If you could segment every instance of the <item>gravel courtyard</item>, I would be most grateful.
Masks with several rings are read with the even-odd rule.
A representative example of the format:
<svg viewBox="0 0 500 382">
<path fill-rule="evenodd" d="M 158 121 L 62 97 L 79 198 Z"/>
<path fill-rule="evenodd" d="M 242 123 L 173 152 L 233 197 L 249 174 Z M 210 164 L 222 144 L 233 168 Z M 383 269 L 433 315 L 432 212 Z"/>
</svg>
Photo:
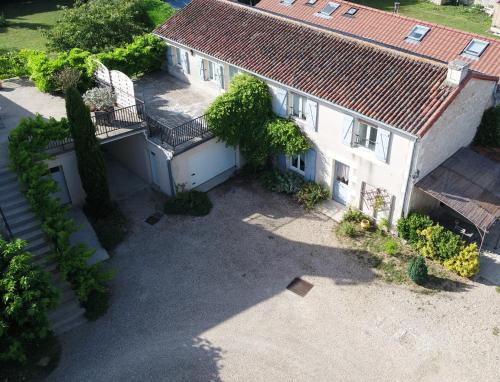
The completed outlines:
<svg viewBox="0 0 500 382">
<path fill-rule="evenodd" d="M 369 381 L 500 381 L 500 295 L 493 287 L 470 282 L 458 292 L 424 293 L 411 287 L 385 284 L 370 267 L 342 248 L 332 232 L 335 223 L 320 214 L 307 214 L 283 197 L 271 194 L 241 180 L 233 180 L 209 192 L 215 207 L 209 216 L 201 218 L 164 216 L 158 224 L 151 226 L 143 221 L 162 205 L 154 193 L 143 192 L 123 202 L 122 208 L 131 221 L 131 233 L 127 241 L 119 247 L 109 264 L 116 272 L 110 309 L 105 316 L 65 334 L 62 339 L 63 351 L 59 366 L 49 379 L 53 381 Z M 299 276 L 315 285 L 306 297 L 300 297 L 285 289 L 292 279 Z"/>
</svg>

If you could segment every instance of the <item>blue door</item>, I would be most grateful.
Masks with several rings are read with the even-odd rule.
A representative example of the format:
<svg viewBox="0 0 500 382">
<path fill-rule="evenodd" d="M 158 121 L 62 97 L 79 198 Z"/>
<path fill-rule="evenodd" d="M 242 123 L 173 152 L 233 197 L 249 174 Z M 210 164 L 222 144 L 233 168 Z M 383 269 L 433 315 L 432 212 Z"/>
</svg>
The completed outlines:
<svg viewBox="0 0 500 382">
<path fill-rule="evenodd" d="M 333 199 L 341 204 L 346 205 L 348 200 L 349 194 L 349 173 L 350 167 L 338 161 L 336 161 L 335 164 L 334 176 Z"/>
</svg>

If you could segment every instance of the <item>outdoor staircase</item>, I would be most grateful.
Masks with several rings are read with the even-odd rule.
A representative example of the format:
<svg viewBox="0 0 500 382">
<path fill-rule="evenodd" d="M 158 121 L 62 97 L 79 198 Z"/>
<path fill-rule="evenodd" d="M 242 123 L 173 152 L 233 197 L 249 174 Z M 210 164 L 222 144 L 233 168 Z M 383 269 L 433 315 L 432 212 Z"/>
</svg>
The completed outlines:
<svg viewBox="0 0 500 382">
<path fill-rule="evenodd" d="M 49 313 L 49 318 L 52 324 L 52 328 L 56 334 L 61 334 L 85 322 L 84 314 L 84 310 L 80 305 L 78 299 L 68 283 L 62 279 L 57 270 L 57 265 L 50 257 L 53 246 L 45 239 L 40 222 L 36 216 L 31 210 L 29 202 L 25 197 L 20 190 L 20 185 L 16 174 L 5 168 L 0 168 L 0 206 L 4 214 L 11 231 L 13 237 L 25 240 L 27 244 L 26 250 L 33 256 L 34 263 L 38 265 L 43 269 L 51 274 L 54 286 L 60 291 L 60 297 L 58 307 L 53 311 Z"/>
</svg>

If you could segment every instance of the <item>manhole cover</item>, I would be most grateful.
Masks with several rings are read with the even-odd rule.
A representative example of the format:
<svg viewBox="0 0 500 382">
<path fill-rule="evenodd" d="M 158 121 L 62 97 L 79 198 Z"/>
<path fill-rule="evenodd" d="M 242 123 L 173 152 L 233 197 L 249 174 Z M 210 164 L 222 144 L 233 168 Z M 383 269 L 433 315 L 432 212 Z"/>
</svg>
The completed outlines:
<svg viewBox="0 0 500 382">
<path fill-rule="evenodd" d="M 157 212 L 147 218 L 145 221 L 147 223 L 151 225 L 154 225 L 159 222 L 163 215 L 161 212 Z"/>
<path fill-rule="evenodd" d="M 293 292 L 302 297 L 306 296 L 307 293 L 313 288 L 313 284 L 310 283 L 301 279 L 302 278 L 295 278 L 287 287 L 287 289 Z"/>
</svg>

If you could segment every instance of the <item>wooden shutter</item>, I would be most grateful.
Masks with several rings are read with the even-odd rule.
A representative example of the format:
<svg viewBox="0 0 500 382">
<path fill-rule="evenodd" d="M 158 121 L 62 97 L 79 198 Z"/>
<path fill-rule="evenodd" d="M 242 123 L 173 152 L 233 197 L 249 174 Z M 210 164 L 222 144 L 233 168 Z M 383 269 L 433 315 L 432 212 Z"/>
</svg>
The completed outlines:
<svg viewBox="0 0 500 382">
<path fill-rule="evenodd" d="M 166 52 L 167 58 L 167 63 L 169 66 L 173 65 L 173 50 L 171 46 L 167 46 L 167 54 Z"/>
<path fill-rule="evenodd" d="M 205 71 L 205 62 L 202 57 L 197 57 L 199 71 L 199 75 L 200 79 L 204 81 L 206 80 Z"/>
<path fill-rule="evenodd" d="M 282 153 L 277 155 L 277 165 L 279 169 L 283 171 L 286 170 L 286 156 Z"/>
<path fill-rule="evenodd" d="M 306 109 L 306 120 L 308 128 L 312 130 L 313 131 L 317 131 L 317 127 L 318 107 L 318 103 L 314 101 L 308 99 L 307 98 L 305 107 Z"/>
<path fill-rule="evenodd" d="M 377 136 L 375 150 L 376 157 L 380 160 L 386 162 L 388 158 L 390 139 L 390 135 L 392 134 L 388 131 L 384 129 L 378 128 L 377 131 Z"/>
<path fill-rule="evenodd" d="M 352 146 L 353 142 L 353 134 L 354 118 L 350 116 L 346 115 L 343 115 L 342 126 L 342 140 L 343 144 L 350 146 Z"/>
<path fill-rule="evenodd" d="M 216 75 L 217 83 L 220 89 L 224 89 L 224 66 L 222 65 L 217 65 L 216 68 Z"/>
<path fill-rule="evenodd" d="M 189 53 L 188 55 L 188 52 L 182 52 L 181 55 L 181 63 L 183 70 L 185 74 L 190 74 Z"/>
<path fill-rule="evenodd" d="M 287 90 L 277 87 L 271 87 L 272 101 L 273 110 L 278 116 L 283 117 L 287 117 L 287 94 L 288 94 Z"/>
<path fill-rule="evenodd" d="M 315 181 L 316 161 L 316 151 L 312 149 L 310 149 L 304 154 L 305 156 L 305 179 L 312 182 Z"/>
</svg>

